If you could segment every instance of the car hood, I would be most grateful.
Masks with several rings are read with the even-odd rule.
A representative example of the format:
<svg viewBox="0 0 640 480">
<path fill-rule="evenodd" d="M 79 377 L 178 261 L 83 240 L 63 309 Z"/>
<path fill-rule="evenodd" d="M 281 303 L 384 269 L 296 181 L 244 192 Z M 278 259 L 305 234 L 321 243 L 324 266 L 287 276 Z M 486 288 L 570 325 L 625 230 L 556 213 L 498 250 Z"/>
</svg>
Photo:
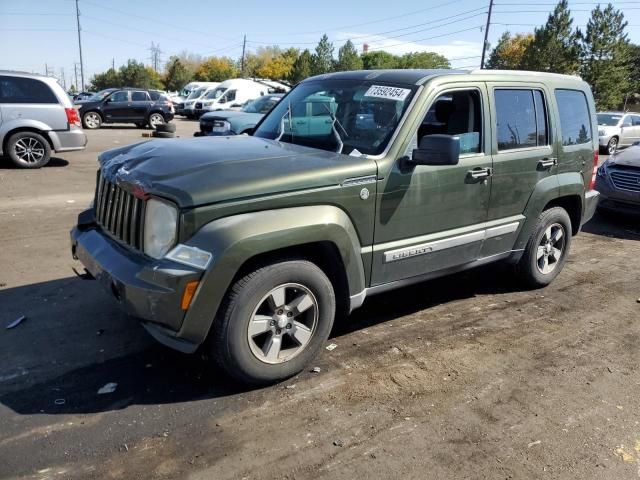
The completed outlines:
<svg viewBox="0 0 640 480">
<path fill-rule="evenodd" d="M 168 139 L 149 141 L 104 152 L 99 158 L 103 176 L 130 191 L 142 190 L 147 193 L 171 199 L 184 208 L 215 203 L 339 185 L 344 179 L 377 174 L 377 165 L 375 161 L 364 157 L 355 157 L 250 136 L 233 136 L 229 137 L 200 137 L 185 139 Z"/>
<path fill-rule="evenodd" d="M 620 151 L 613 156 L 608 159 L 608 166 L 614 167 L 619 165 L 629 167 L 635 167 L 640 168 L 640 146 L 635 145 Z"/>
</svg>

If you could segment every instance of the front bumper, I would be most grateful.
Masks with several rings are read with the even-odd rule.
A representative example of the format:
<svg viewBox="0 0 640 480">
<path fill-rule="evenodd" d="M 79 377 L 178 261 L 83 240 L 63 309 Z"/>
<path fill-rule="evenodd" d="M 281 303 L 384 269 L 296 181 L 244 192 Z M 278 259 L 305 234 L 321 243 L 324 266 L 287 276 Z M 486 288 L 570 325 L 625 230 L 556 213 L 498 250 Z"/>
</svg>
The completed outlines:
<svg viewBox="0 0 640 480">
<path fill-rule="evenodd" d="M 188 282 L 201 280 L 203 271 L 164 259 L 156 260 L 130 250 L 109 237 L 96 225 L 91 223 L 92 210 L 88 210 L 80 215 L 78 224 L 71 232 L 71 243 L 72 255 L 81 262 L 107 293 L 113 297 L 127 314 L 139 318 L 154 337 L 162 343 L 184 352 L 194 352 L 198 345 L 178 337 L 176 332 L 180 330 L 186 313 L 181 307 L 183 293 Z"/>
<path fill-rule="evenodd" d="M 640 215 L 640 193 L 616 188 L 611 181 L 608 175 L 602 176 L 598 175 L 596 182 L 596 188 L 601 194 L 601 199 L 598 205 L 599 209 L 616 211 L 627 214 Z"/>
</svg>

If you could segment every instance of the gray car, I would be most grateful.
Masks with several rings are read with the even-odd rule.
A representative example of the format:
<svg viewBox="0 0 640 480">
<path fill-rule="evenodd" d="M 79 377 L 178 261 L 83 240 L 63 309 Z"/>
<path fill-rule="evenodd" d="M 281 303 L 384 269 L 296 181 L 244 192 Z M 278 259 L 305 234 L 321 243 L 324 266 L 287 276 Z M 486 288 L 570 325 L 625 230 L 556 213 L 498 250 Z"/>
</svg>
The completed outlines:
<svg viewBox="0 0 640 480">
<path fill-rule="evenodd" d="M 597 172 L 596 189 L 601 194 L 598 209 L 603 210 L 612 210 L 629 214 L 640 214 L 640 142 L 621 152 L 617 153 L 600 166 Z"/>
<path fill-rule="evenodd" d="M 0 156 L 7 156 L 20 168 L 40 168 L 48 163 L 52 153 L 85 149 L 87 138 L 82 129 L 78 112 L 73 106 L 71 101 L 56 79 L 27 73 L 4 71 L 0 71 Z"/>
<path fill-rule="evenodd" d="M 599 143 L 601 152 L 606 154 L 613 155 L 619 147 L 627 147 L 640 140 L 640 114 L 636 113 L 614 112 L 602 112 L 597 114 L 598 124 Z"/>
</svg>

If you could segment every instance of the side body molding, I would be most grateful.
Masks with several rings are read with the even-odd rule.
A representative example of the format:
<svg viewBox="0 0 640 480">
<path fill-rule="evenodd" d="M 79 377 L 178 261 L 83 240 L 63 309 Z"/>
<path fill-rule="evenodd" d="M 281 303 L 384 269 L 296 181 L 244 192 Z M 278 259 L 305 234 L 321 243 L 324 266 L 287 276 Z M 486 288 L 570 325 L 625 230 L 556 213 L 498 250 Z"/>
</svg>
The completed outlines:
<svg viewBox="0 0 640 480">
<path fill-rule="evenodd" d="M 335 206 L 320 205 L 269 210 L 236 215 L 215 220 L 203 227 L 186 243 L 211 252 L 214 258 L 205 274 L 191 306 L 185 317 L 178 337 L 201 344 L 205 339 L 224 296 L 234 277 L 244 263 L 257 255 L 284 248 L 322 241 L 333 243 L 339 252 L 346 271 L 350 296 L 362 292 L 366 286 L 359 238 L 354 226 L 345 212 Z"/>
</svg>

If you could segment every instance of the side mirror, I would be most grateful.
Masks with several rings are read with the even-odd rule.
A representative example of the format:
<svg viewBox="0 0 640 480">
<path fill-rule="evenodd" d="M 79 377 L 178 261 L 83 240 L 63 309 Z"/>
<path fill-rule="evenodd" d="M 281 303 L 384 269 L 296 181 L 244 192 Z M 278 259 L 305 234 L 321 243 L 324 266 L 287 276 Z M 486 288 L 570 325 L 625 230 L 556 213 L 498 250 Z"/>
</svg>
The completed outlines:
<svg viewBox="0 0 640 480">
<path fill-rule="evenodd" d="M 222 104 L 226 103 L 226 99 L 225 98 L 221 98 L 218 103 Z"/>
<path fill-rule="evenodd" d="M 410 162 L 421 165 L 456 165 L 459 163 L 460 149 L 460 141 L 458 137 L 448 135 L 437 134 L 424 136 L 420 141 L 418 149 L 414 149 Z"/>
</svg>

